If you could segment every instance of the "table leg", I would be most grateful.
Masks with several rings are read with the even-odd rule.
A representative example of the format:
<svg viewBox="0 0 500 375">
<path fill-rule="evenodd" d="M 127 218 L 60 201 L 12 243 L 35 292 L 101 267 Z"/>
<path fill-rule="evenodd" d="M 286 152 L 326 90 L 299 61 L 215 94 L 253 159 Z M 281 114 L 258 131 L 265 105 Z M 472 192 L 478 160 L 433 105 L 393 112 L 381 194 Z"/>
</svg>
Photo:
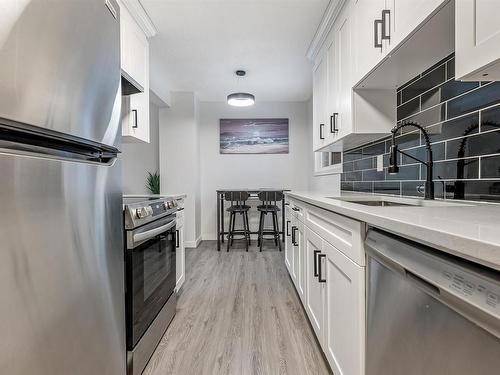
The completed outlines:
<svg viewBox="0 0 500 375">
<path fill-rule="evenodd" d="M 217 198 L 216 202 L 217 218 L 217 250 L 220 251 L 221 244 L 220 243 L 220 212 L 219 197 L 219 193 L 217 192 L 216 194 Z"/>
<path fill-rule="evenodd" d="M 282 242 L 285 242 L 285 207 L 285 198 L 283 194 L 282 205 Z"/>
</svg>

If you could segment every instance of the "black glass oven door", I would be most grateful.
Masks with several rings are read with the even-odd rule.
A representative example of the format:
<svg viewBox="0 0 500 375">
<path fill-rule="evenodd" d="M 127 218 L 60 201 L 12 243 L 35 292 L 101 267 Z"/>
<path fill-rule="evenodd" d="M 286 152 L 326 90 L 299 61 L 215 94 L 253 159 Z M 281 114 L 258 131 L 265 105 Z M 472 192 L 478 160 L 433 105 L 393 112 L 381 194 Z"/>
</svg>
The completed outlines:
<svg viewBox="0 0 500 375">
<path fill-rule="evenodd" d="M 127 349 L 132 350 L 143 335 L 174 291 L 176 280 L 176 240 L 175 236 L 176 230 L 174 218 L 166 218 L 127 233 L 129 247 L 126 251 L 126 305 L 127 337 Z M 158 228 L 168 228 L 160 233 Z"/>
</svg>

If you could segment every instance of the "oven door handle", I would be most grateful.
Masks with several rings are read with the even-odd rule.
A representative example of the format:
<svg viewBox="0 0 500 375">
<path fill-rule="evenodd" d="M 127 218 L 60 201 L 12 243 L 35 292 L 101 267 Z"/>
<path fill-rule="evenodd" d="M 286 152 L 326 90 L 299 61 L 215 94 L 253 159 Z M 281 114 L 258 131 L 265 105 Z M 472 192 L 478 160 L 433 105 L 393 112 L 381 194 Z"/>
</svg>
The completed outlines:
<svg viewBox="0 0 500 375">
<path fill-rule="evenodd" d="M 138 233 L 133 235 L 133 239 L 134 243 L 140 242 L 146 240 L 148 240 L 172 228 L 176 225 L 176 221 L 174 220 L 162 226 L 140 233 Z"/>
</svg>

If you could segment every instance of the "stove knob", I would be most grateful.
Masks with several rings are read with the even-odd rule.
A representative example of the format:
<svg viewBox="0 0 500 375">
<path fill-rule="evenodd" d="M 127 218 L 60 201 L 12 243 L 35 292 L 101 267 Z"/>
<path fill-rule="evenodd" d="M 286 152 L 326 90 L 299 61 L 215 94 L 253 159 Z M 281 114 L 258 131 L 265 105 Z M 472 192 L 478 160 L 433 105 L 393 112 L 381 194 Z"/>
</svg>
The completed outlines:
<svg viewBox="0 0 500 375">
<path fill-rule="evenodd" d="M 168 207 L 170 210 L 173 206 L 171 201 L 166 202 L 168 203 Z"/>
<path fill-rule="evenodd" d="M 173 207 L 177 207 L 177 202 L 176 201 L 172 201 L 172 203 Z"/>
<path fill-rule="evenodd" d="M 142 219 L 147 217 L 151 215 L 152 213 L 152 208 L 150 207 L 144 207 L 136 209 L 136 214 L 137 218 Z"/>
<path fill-rule="evenodd" d="M 163 205 L 165 210 L 169 209 L 168 204 L 168 202 L 164 202 Z"/>
</svg>

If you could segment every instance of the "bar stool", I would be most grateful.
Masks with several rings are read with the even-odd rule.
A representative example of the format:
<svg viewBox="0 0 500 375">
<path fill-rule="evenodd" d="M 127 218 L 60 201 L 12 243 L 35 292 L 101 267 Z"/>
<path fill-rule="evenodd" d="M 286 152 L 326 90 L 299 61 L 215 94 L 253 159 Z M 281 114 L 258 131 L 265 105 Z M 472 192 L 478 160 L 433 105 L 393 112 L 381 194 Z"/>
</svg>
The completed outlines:
<svg viewBox="0 0 500 375">
<path fill-rule="evenodd" d="M 231 202 L 230 207 L 226 209 L 230 214 L 230 220 L 228 230 L 228 235 L 227 252 L 229 252 L 230 245 L 232 245 L 234 240 L 234 235 L 243 235 L 245 240 L 246 250 L 248 253 L 248 248 L 250 244 L 250 233 L 249 226 L 248 213 L 250 206 L 246 205 L 246 201 L 249 197 L 248 192 L 244 191 L 233 191 L 224 193 L 224 199 Z M 235 230 L 236 214 L 240 214 L 243 219 L 243 229 L 239 230 Z"/>
<path fill-rule="evenodd" d="M 261 200 L 261 204 L 256 208 L 260 213 L 259 231 L 258 238 L 258 245 L 261 252 L 264 238 L 264 235 L 272 235 L 275 242 L 275 245 L 279 247 L 279 251 L 281 251 L 281 245 L 279 229 L 278 218 L 277 214 L 281 211 L 278 205 L 283 199 L 283 193 L 280 191 L 263 191 L 258 194 L 259 199 Z M 266 230 L 264 227 L 265 218 L 268 213 L 272 214 L 273 225 L 273 229 Z"/>
</svg>

